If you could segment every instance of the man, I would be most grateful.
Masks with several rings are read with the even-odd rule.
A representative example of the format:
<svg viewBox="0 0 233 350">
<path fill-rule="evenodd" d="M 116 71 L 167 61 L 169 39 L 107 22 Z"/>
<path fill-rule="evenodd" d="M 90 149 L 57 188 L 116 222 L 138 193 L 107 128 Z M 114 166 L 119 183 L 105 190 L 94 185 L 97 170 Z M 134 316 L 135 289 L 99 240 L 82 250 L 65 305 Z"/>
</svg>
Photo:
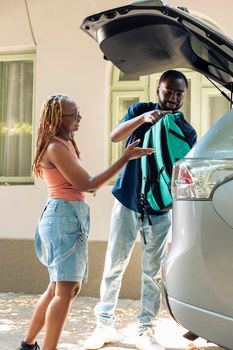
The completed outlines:
<svg viewBox="0 0 233 350">
<path fill-rule="evenodd" d="M 116 340 L 116 331 L 114 327 L 115 318 L 114 314 L 120 290 L 123 274 L 129 262 L 138 231 L 145 235 L 146 241 L 141 236 L 142 264 L 141 309 L 137 317 L 139 323 L 136 344 L 137 349 L 164 349 L 158 343 L 154 333 L 155 319 L 160 307 L 160 287 L 156 281 L 156 277 L 158 273 L 165 254 L 167 234 L 170 226 L 170 212 L 154 212 L 150 207 L 148 211 L 149 217 L 145 217 L 142 222 L 142 210 L 140 202 L 141 184 L 141 160 L 131 160 L 122 170 L 113 188 L 112 192 L 115 197 L 115 202 L 113 207 L 110 233 L 106 255 L 104 272 L 101 284 L 100 295 L 100 301 L 95 308 L 95 315 L 97 319 L 97 326 L 90 338 L 86 341 L 84 347 L 88 349 L 99 349 L 106 343 Z M 170 70 L 162 74 L 157 91 L 158 103 L 138 103 L 131 106 L 116 128 L 111 132 L 111 141 L 117 142 L 127 139 L 126 145 L 140 138 L 142 144 L 145 134 L 150 128 L 161 116 L 178 111 L 182 105 L 188 85 L 186 77 L 180 71 Z M 196 140 L 196 132 L 187 121 L 183 118 L 183 128 L 192 146 Z"/>
</svg>

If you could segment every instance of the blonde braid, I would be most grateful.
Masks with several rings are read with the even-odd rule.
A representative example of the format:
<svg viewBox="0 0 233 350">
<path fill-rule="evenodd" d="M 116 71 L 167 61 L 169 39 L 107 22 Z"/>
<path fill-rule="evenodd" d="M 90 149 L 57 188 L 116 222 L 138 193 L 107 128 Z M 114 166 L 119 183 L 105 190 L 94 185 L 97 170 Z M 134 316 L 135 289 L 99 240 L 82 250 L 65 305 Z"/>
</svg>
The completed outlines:
<svg viewBox="0 0 233 350">
<path fill-rule="evenodd" d="M 41 114 L 40 123 L 38 131 L 38 135 L 36 145 L 36 154 L 32 166 L 32 171 L 34 171 L 35 175 L 42 178 L 41 162 L 44 154 L 46 150 L 52 137 L 54 137 L 61 124 L 62 120 L 62 108 L 61 101 L 68 97 L 61 95 L 55 95 L 49 97 L 45 102 L 42 107 Z"/>
</svg>

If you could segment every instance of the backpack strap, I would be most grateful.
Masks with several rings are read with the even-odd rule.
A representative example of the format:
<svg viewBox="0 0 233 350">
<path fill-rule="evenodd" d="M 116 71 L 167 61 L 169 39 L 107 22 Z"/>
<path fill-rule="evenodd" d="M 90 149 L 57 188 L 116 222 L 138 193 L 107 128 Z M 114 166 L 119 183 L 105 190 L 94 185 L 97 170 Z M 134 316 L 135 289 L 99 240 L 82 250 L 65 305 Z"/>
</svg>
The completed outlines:
<svg viewBox="0 0 233 350">
<path fill-rule="evenodd" d="M 183 114 L 180 112 L 173 114 L 169 114 L 164 118 L 164 122 L 166 135 L 166 144 L 163 148 L 163 152 L 165 153 L 167 173 L 171 179 L 173 165 L 175 162 L 181 159 L 188 153 L 191 148 L 186 135 L 182 127 L 182 120 Z"/>
<path fill-rule="evenodd" d="M 160 194 L 160 187 L 158 184 L 161 174 L 164 170 L 163 165 L 162 167 L 163 161 L 161 157 L 160 161 L 158 165 L 157 159 L 158 155 L 162 152 L 157 152 L 149 156 L 145 156 L 141 158 L 142 170 L 142 176 L 143 174 L 142 183 L 142 197 L 141 195 L 142 203 L 141 201 L 144 214 L 147 214 L 148 209 L 151 205 L 149 204 L 152 200 L 153 204 L 153 209 L 159 211 L 160 209 L 160 204 L 156 202 L 155 197 L 152 191 L 155 191 L 158 195 L 156 197 L 158 201 L 162 201 L 162 197 Z M 160 151 L 162 142 L 161 139 L 161 130 L 163 123 L 163 118 L 162 118 L 148 130 L 144 138 L 143 147 L 152 147 Z M 151 168 L 153 172 L 153 177 L 150 171 Z M 151 184 L 154 183 L 153 190 Z"/>
<path fill-rule="evenodd" d="M 146 193 L 148 192 L 150 177 L 150 169 L 147 164 L 148 160 L 148 156 L 143 156 L 142 158 L 141 156 L 142 175 L 142 179 L 141 196 L 140 201 L 142 209 L 141 216 L 141 221 L 143 222 L 146 215 L 148 218 L 149 225 L 153 225 L 150 217 L 148 213 L 148 208 L 149 206 L 146 200 Z M 153 141 L 153 137 L 151 137 L 152 129 L 151 127 L 146 133 L 144 137 L 143 145 L 141 146 L 144 148 L 154 148 L 155 146 Z M 139 232 L 141 232 L 143 239 L 144 243 L 147 244 L 144 230 L 143 229 Z"/>
<path fill-rule="evenodd" d="M 141 193 L 145 195 L 146 191 L 146 187 L 149 175 L 148 172 L 149 168 L 147 166 L 147 156 L 142 156 L 141 159 L 141 163 L 142 169 L 144 169 L 142 176 L 143 176 L 142 183 L 142 188 Z M 153 148 L 155 147 L 151 145 L 152 136 L 151 138 L 152 129 L 153 128 L 149 129 L 145 135 L 142 147 L 145 148 Z"/>
</svg>

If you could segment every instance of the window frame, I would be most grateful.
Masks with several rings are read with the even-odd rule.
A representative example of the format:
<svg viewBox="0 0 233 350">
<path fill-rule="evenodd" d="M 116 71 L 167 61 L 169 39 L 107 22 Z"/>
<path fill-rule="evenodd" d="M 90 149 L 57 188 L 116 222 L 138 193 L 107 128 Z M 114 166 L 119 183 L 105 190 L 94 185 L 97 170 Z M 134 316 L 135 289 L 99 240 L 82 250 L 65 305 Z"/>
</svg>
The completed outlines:
<svg viewBox="0 0 233 350">
<path fill-rule="evenodd" d="M 109 133 L 118 125 L 119 121 L 123 116 L 121 114 L 119 119 L 120 100 L 123 100 L 129 98 L 138 98 L 138 102 L 142 102 L 145 101 L 146 97 L 146 93 L 142 90 L 139 91 L 135 90 L 123 90 L 119 91 L 113 91 L 112 94 L 112 114 Z M 115 161 L 121 156 L 122 152 L 122 142 L 116 143 L 110 142 L 109 157 L 109 163 L 111 164 Z"/>
<path fill-rule="evenodd" d="M 225 98 L 216 88 L 209 86 L 206 84 L 202 89 L 202 98 L 201 111 L 201 115 L 206 115 L 204 116 L 206 117 L 201 120 L 201 126 L 202 134 L 206 133 L 212 125 L 214 125 L 217 121 L 216 121 L 211 125 L 210 105 L 210 98 L 213 97 L 219 97 L 223 99 L 224 100 Z M 230 98 L 230 94 L 228 90 L 223 88 L 224 87 L 219 86 L 223 92 L 224 91 Z M 219 116 L 219 120 L 223 115 Z"/>
<path fill-rule="evenodd" d="M 33 88 L 32 95 L 32 133 L 31 164 L 34 157 L 35 147 L 35 92 L 35 69 L 36 57 L 35 52 L 28 52 L 30 53 L 23 52 L 25 53 L 10 53 L 8 54 L 0 53 L 0 62 L 21 61 L 32 61 L 33 63 L 33 77 L 32 90 Z M 28 176 L 0 176 L 0 185 L 34 185 L 34 178 L 32 174 Z"/>
<path fill-rule="evenodd" d="M 140 76 L 138 80 L 120 80 L 120 73 L 121 73 L 119 69 L 115 68 L 112 72 L 112 84 L 113 90 L 127 90 L 125 91 L 134 90 L 132 91 L 139 90 L 144 90 L 144 87 L 149 84 L 148 83 L 149 76 Z"/>
</svg>

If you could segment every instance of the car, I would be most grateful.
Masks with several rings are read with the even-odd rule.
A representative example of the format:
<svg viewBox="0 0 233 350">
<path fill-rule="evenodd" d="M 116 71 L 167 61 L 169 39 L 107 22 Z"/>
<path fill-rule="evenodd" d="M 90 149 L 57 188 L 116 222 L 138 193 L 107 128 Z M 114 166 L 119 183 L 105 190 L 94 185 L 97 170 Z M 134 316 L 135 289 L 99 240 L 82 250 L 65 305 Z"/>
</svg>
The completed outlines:
<svg viewBox="0 0 233 350">
<path fill-rule="evenodd" d="M 233 349 L 233 256 L 232 252 L 233 242 L 233 113 L 232 105 L 233 85 L 233 41 L 206 23 L 191 15 L 186 8 L 173 7 L 160 0 L 137 1 L 130 5 L 107 10 L 85 18 L 80 28 L 96 41 L 105 58 L 126 74 L 146 75 L 180 67 L 189 68 L 202 74 L 213 82 L 221 85 L 228 93 L 221 92 L 229 102 L 229 111 L 217 121 L 195 145 L 185 158 L 174 164 L 172 179 L 173 210 L 172 243 L 168 256 L 162 268 L 163 290 L 168 308 L 174 319 L 190 331 L 186 336 L 192 339 L 199 336 L 227 349 Z"/>
</svg>

